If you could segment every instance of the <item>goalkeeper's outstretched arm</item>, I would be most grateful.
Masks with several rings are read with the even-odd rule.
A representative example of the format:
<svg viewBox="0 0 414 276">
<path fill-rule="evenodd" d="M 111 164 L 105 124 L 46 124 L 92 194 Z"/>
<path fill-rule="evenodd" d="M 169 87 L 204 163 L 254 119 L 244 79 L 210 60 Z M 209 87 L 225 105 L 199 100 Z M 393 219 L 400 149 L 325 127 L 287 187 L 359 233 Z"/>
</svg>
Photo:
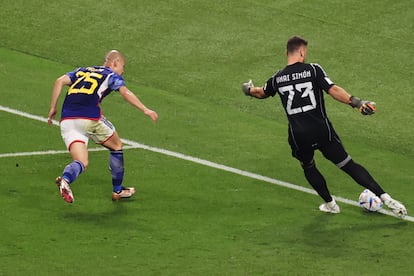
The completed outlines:
<svg viewBox="0 0 414 276">
<path fill-rule="evenodd" d="M 252 87 L 250 90 L 251 96 L 259 99 L 264 99 L 268 97 L 269 97 L 266 93 L 265 95 L 264 88 L 262 87 Z"/>
<path fill-rule="evenodd" d="M 265 94 L 264 89 L 263 87 L 255 87 L 251 79 L 249 82 L 245 83 L 243 83 L 242 88 L 243 93 L 247 96 L 256 97 L 254 98 L 263 99 L 269 97 L 269 95 Z"/>
<path fill-rule="evenodd" d="M 346 90 L 341 87 L 337 85 L 332 85 L 328 92 L 330 96 L 331 96 L 336 100 L 346 104 L 350 104 L 350 100 L 351 96 Z"/>
<path fill-rule="evenodd" d="M 361 100 L 360 98 L 350 95 L 346 90 L 341 87 L 337 85 L 333 85 L 329 90 L 328 93 L 335 99 L 339 101 L 349 105 L 354 108 L 357 108 L 362 115 L 371 115 L 375 113 L 376 111 L 376 103 L 371 101 Z"/>
</svg>

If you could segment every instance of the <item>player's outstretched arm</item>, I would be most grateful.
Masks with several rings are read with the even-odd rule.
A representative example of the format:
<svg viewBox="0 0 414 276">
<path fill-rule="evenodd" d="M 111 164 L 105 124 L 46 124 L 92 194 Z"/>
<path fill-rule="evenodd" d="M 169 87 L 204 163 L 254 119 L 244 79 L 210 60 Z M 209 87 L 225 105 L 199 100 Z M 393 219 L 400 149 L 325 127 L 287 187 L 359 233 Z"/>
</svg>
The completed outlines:
<svg viewBox="0 0 414 276">
<path fill-rule="evenodd" d="M 358 97 L 352 96 L 344 89 L 339 86 L 335 85 L 334 85 L 329 89 L 328 93 L 335 99 L 346 104 L 348 104 L 354 108 L 357 108 L 362 115 L 371 115 L 375 113 L 376 111 L 376 103 L 371 101 L 362 100 Z"/>
<path fill-rule="evenodd" d="M 338 101 L 343 102 L 341 103 L 349 104 L 351 95 L 344 89 L 341 87 L 337 85 L 332 85 L 334 86 L 331 86 L 328 92 L 330 96 L 331 96 Z"/>
<path fill-rule="evenodd" d="M 259 99 L 263 99 L 268 97 L 265 93 L 263 87 L 255 87 L 251 79 L 249 82 L 243 83 L 242 86 L 242 90 L 245 95 L 248 96 L 254 97 Z"/>
<path fill-rule="evenodd" d="M 68 75 L 65 74 L 60 77 L 55 81 L 54 86 L 52 91 L 52 95 L 51 99 L 50 108 L 48 116 L 48 124 L 52 124 L 57 112 L 57 107 L 56 107 L 58 99 L 61 93 L 63 87 L 71 84 L 71 80 Z"/>
<path fill-rule="evenodd" d="M 158 117 L 158 114 L 154 111 L 148 108 L 140 101 L 136 95 L 125 86 L 121 86 L 123 87 L 120 87 L 119 91 L 123 98 L 127 101 L 132 105 L 139 109 L 146 115 L 150 117 L 153 121 L 157 121 Z"/>
</svg>

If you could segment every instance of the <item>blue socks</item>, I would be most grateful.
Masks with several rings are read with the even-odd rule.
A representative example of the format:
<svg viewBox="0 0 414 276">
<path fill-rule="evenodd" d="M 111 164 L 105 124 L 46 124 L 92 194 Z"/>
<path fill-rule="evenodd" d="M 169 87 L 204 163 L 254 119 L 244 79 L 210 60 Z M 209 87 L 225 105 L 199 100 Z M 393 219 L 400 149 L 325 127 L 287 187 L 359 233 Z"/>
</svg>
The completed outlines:
<svg viewBox="0 0 414 276">
<path fill-rule="evenodd" d="M 66 166 L 63 172 L 62 178 L 64 178 L 67 183 L 70 184 L 77 179 L 77 178 L 84 170 L 84 166 L 82 163 L 82 162 L 76 160 Z"/>
<path fill-rule="evenodd" d="M 111 173 L 112 179 L 113 191 L 117 193 L 121 192 L 124 175 L 124 167 L 123 150 L 117 151 L 110 151 L 110 162 L 109 166 Z M 84 165 L 80 161 L 76 160 L 66 166 L 63 172 L 62 176 L 68 184 L 70 184 L 75 181 L 78 177 L 85 169 Z"/>
<path fill-rule="evenodd" d="M 112 177 L 112 179 L 113 191 L 117 193 L 121 192 L 122 188 L 122 184 L 124 175 L 124 165 L 123 152 L 124 151 L 121 150 L 117 151 L 110 151 L 110 160 L 109 165 Z"/>
</svg>

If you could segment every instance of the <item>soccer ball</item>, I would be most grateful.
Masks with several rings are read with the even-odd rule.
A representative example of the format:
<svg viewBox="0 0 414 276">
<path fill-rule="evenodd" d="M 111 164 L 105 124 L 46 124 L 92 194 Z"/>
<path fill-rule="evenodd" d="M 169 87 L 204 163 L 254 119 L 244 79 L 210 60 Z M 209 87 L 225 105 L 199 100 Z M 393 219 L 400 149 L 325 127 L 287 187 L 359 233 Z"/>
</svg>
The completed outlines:
<svg viewBox="0 0 414 276">
<path fill-rule="evenodd" d="M 367 189 L 366 189 L 360 194 L 359 199 L 359 203 L 361 207 L 371 212 L 373 212 L 377 211 L 381 209 L 383 205 L 383 203 L 379 197 L 377 196 L 371 191 Z"/>
</svg>

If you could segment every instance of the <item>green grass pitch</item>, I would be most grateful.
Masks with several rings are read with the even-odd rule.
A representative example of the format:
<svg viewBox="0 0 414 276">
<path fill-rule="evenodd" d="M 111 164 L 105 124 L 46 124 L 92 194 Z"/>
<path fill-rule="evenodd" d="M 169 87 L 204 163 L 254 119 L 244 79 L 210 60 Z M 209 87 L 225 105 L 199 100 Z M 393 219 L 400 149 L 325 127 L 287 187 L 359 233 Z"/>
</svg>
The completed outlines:
<svg viewBox="0 0 414 276">
<path fill-rule="evenodd" d="M 42 117 L 47 116 L 53 82 L 59 76 L 77 66 L 100 65 L 107 49 L 119 49 L 127 58 L 125 78 L 129 87 L 150 107 L 161 115 L 156 125 L 125 102 L 114 93 L 103 101 L 103 112 L 116 126 L 122 138 L 309 188 L 298 163 L 290 156 L 285 115 L 277 99 L 249 100 L 240 91 L 241 83 L 251 78 L 258 86 L 285 64 L 284 47 L 288 36 L 300 34 L 309 40 L 309 61 L 322 64 L 332 80 L 356 96 L 376 101 L 379 113 L 367 118 L 326 97 L 328 113 L 345 146 L 356 161 L 364 165 L 389 193 L 405 203 L 410 216 L 414 207 L 412 166 L 414 158 L 412 77 L 414 4 L 408 0 L 393 2 L 381 0 L 373 4 L 368 1 L 273 1 L 267 0 L 213 1 L 189 0 L 155 1 L 144 0 L 134 1 L 29 1 L 16 0 L 3 2 L 0 11 L 0 106 Z M 53 182 L 70 159 L 61 140 L 58 127 L 0 110 L 0 184 L 0 275 L 329 275 L 410 275 L 413 257 L 414 222 L 377 213 L 369 214 L 352 205 L 340 203 L 342 214 L 332 215 L 319 212 L 317 206 L 322 202 L 317 196 L 141 148 L 125 149 L 126 184 L 137 187 L 137 195 L 131 200 L 115 203 L 110 200 L 111 186 L 107 151 L 91 151 L 89 169 L 73 185 L 75 203 L 69 206 L 61 199 Z M 334 195 L 355 201 L 363 189 L 318 154 L 316 159 Z"/>
</svg>

